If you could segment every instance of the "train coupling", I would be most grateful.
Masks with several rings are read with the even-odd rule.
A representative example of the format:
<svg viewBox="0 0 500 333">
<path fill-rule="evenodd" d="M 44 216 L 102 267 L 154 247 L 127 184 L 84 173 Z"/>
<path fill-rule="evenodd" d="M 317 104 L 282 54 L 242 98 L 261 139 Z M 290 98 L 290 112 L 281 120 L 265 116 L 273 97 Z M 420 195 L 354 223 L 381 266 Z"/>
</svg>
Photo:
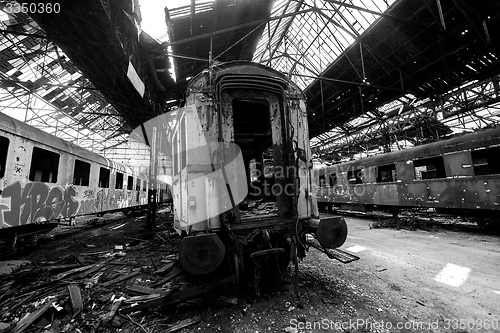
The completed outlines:
<svg viewBox="0 0 500 333">
<path fill-rule="evenodd" d="M 330 259 L 334 259 L 344 263 L 348 263 L 360 259 L 360 258 L 352 254 L 337 248 L 343 245 L 347 237 L 347 225 L 343 217 L 329 217 L 328 218 L 318 219 L 311 218 L 305 222 L 306 227 L 306 231 L 315 235 L 315 237 L 307 237 L 307 244 L 326 254 Z"/>
<path fill-rule="evenodd" d="M 305 225 L 306 231 L 311 233 L 315 235 L 321 246 L 327 249 L 334 249 L 339 247 L 343 245 L 347 237 L 348 230 L 347 225 L 344 218 L 339 216 L 335 217 L 329 217 L 318 219 L 312 218 L 305 220 Z"/>
</svg>

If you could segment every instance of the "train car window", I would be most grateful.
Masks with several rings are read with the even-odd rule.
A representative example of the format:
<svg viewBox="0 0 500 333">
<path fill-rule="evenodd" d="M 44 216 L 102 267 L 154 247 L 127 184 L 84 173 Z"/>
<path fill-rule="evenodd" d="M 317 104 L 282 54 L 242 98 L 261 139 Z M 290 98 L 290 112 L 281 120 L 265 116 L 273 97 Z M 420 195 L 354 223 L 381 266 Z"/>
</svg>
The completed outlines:
<svg viewBox="0 0 500 333">
<path fill-rule="evenodd" d="M 335 173 L 331 173 L 329 178 L 330 186 L 334 186 L 337 185 L 337 174 Z"/>
<path fill-rule="evenodd" d="M 38 147 L 34 147 L 33 150 L 30 169 L 29 180 L 32 181 L 53 183 L 57 183 L 58 170 L 60 154 L 55 153 Z"/>
<path fill-rule="evenodd" d="M 133 178 L 132 176 L 128 176 L 127 181 L 127 190 L 133 190 Z"/>
<path fill-rule="evenodd" d="M 377 183 L 384 182 L 394 182 L 397 180 L 396 173 L 396 168 L 395 164 L 392 164 L 388 165 L 378 166 L 377 181 Z"/>
<path fill-rule="evenodd" d="M 500 151 L 500 147 L 489 148 L 480 150 L 472 151 L 471 154 L 473 164 L 474 174 L 479 175 L 500 174 L 500 162 L 498 158 Z"/>
<path fill-rule="evenodd" d="M 319 186 L 321 187 L 325 187 L 327 185 L 326 182 L 326 175 L 320 175 L 319 178 Z"/>
<path fill-rule="evenodd" d="M 140 191 L 141 189 L 141 179 L 137 178 L 136 181 L 136 191 Z"/>
<path fill-rule="evenodd" d="M 74 168 L 73 183 L 74 185 L 85 186 L 89 186 L 91 164 L 77 159 L 75 159 Z"/>
<path fill-rule="evenodd" d="M 437 157 L 427 158 L 426 159 L 416 160 L 413 162 L 415 171 L 415 179 L 418 180 L 430 179 L 439 178 L 445 178 L 446 176 L 443 157 L 441 155 Z"/>
<path fill-rule="evenodd" d="M 115 189 L 123 189 L 123 181 L 124 177 L 123 173 L 117 172 L 116 176 Z"/>
<path fill-rule="evenodd" d="M 0 136 L 0 178 L 3 178 L 5 174 L 7 156 L 8 154 L 8 149 L 10 141 L 7 137 Z"/>
<path fill-rule="evenodd" d="M 100 169 L 99 178 L 99 182 L 98 186 L 102 188 L 109 188 L 110 174 L 110 170 L 102 167 Z"/>
<path fill-rule="evenodd" d="M 348 171 L 348 180 L 349 184 L 361 184 L 363 181 L 363 169 L 354 169 Z"/>
</svg>

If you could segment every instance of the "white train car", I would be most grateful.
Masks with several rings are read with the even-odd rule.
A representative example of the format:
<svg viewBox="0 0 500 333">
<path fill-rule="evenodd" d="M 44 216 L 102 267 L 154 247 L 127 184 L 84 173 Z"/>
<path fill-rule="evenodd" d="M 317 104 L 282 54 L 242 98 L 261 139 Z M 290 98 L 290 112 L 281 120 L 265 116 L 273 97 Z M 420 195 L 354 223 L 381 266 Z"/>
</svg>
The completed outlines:
<svg viewBox="0 0 500 333">
<path fill-rule="evenodd" d="M 281 271 L 288 266 L 290 259 L 305 257 L 306 232 L 316 233 L 323 247 L 332 249 L 341 246 L 347 235 L 347 228 L 342 218 L 319 219 L 316 199 L 313 195 L 311 152 L 309 146 L 308 127 L 305 97 L 301 90 L 284 75 L 266 66 L 247 62 L 234 62 L 216 65 L 194 77 L 186 88 L 186 104 L 177 111 L 169 141 L 172 145 L 172 192 L 174 207 L 174 227 L 184 236 L 179 249 L 179 261 L 186 271 L 195 275 L 208 274 L 229 265 L 238 280 L 240 269 L 244 271 L 255 263 L 255 277 L 259 276 L 258 258 L 270 258 Z M 265 156 L 268 151 L 272 159 Z"/>
<path fill-rule="evenodd" d="M 125 210 L 132 210 L 147 204 L 147 193 L 148 183 L 146 175 L 138 174 L 131 168 L 112 161 L 10 117 L 0 112 L 0 241 L 29 235 L 44 230 L 51 229 L 62 219 L 73 219 L 77 216 Z"/>
</svg>

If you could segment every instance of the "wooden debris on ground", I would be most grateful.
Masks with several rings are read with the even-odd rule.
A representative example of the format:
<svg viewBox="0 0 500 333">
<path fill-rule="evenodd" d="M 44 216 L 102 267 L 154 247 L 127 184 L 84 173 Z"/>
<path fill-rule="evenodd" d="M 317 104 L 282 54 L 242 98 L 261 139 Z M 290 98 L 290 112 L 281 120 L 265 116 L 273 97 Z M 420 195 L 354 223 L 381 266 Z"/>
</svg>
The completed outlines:
<svg viewBox="0 0 500 333">
<path fill-rule="evenodd" d="M 127 324 L 130 331 L 142 327 L 143 332 L 148 323 L 138 322 L 127 314 L 157 306 L 171 306 L 201 297 L 217 288 L 233 282 L 235 277 L 228 277 L 201 285 L 183 282 L 186 278 L 178 263 L 175 233 L 157 233 L 158 237 L 125 237 L 124 247 L 118 252 L 113 248 L 104 251 L 96 245 L 93 251 L 85 246 L 94 244 L 80 243 L 85 252 L 71 253 L 51 261 L 24 262 L 17 267 L 6 269 L 5 275 L 0 275 L 0 331 L 40 333 L 53 332 L 113 332 Z M 162 332 L 175 332 L 199 322 L 199 317 L 187 320 L 181 320 L 170 326 L 162 328 Z M 119 228 L 114 232 L 120 232 L 123 228 Z"/>
<path fill-rule="evenodd" d="M 83 302 L 82 298 L 81 291 L 78 285 L 73 284 L 68 286 L 69 295 L 71 308 L 73 312 L 72 316 L 73 318 L 79 314 L 83 309 Z"/>
</svg>

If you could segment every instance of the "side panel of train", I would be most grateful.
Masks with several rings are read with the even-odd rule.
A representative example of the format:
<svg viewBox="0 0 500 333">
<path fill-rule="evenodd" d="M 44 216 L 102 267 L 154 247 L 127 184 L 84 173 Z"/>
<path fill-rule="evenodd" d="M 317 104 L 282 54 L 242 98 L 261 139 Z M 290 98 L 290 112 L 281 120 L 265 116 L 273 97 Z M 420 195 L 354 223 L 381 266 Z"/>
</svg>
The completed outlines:
<svg viewBox="0 0 500 333">
<path fill-rule="evenodd" d="M 369 209 L 374 206 L 415 208 L 420 207 L 436 208 L 486 215 L 494 211 L 500 210 L 500 164 L 497 157 L 500 153 L 500 147 L 490 147 L 464 151 L 454 152 L 432 157 L 405 160 L 381 165 L 371 165 L 362 161 L 338 165 L 316 171 L 317 191 L 318 201 L 322 209 L 330 203 L 341 208 L 354 207 L 360 209 Z"/>
<path fill-rule="evenodd" d="M 88 152 L 85 156 L 79 157 L 62 150 L 7 132 L 0 131 L 0 228 L 19 226 L 41 221 L 55 220 L 83 215 L 99 213 L 147 204 L 147 181 L 132 175 L 122 167 L 112 163 L 102 164 L 100 160 L 107 161 L 100 156 Z"/>
</svg>

